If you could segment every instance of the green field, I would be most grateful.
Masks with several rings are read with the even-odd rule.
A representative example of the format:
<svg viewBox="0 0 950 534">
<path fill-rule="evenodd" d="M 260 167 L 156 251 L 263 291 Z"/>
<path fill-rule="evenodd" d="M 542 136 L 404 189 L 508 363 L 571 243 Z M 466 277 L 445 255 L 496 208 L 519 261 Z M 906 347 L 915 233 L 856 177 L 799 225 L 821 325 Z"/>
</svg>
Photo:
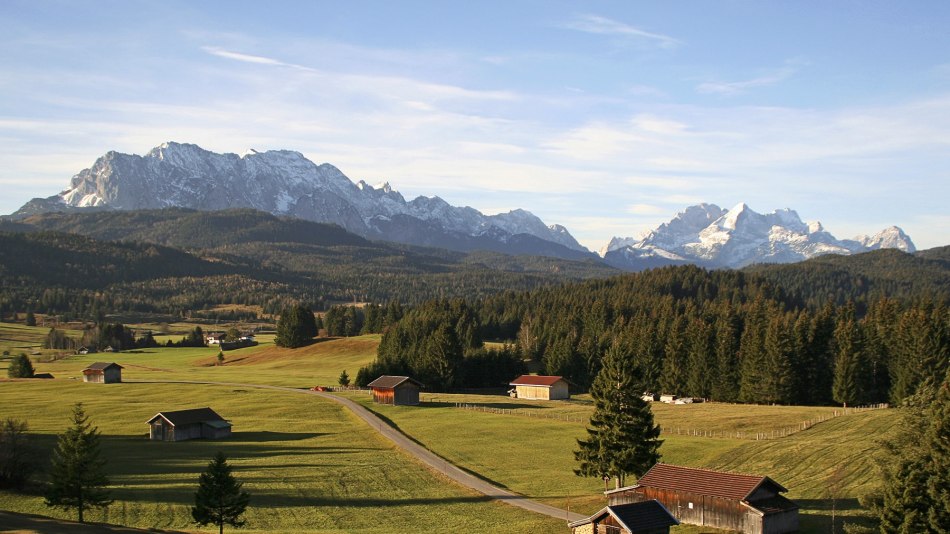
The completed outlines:
<svg viewBox="0 0 950 534">
<path fill-rule="evenodd" d="M 511 490 L 572 511 L 591 514 L 605 504 L 602 481 L 574 476 L 576 439 L 586 437 L 585 423 L 543 418 L 542 414 L 568 414 L 576 416 L 593 411 L 589 401 L 528 401 L 499 396 L 424 394 L 421 407 L 396 407 L 373 404 L 365 393 L 347 393 L 447 460 Z M 896 419 L 895 410 L 877 410 L 853 413 L 828 420 L 784 438 L 765 440 L 697 437 L 664 433 L 661 452 L 666 463 L 769 476 L 790 489 L 788 496 L 802 504 L 802 524 L 804 532 L 827 532 L 830 524 L 828 490 L 830 477 L 840 465 L 844 485 L 838 505 L 839 513 L 856 516 L 856 499 L 878 485 L 871 457 L 880 439 L 888 434 Z M 764 432 L 794 426 L 802 421 L 834 415 L 836 408 L 731 405 L 719 404 L 666 405 L 654 403 L 655 420 L 664 428 L 679 426 L 698 429 Z M 481 412 L 456 408 L 456 401 L 515 410 L 514 415 Z M 692 527 L 679 527 L 678 532 L 693 532 Z M 522 415 L 531 411 L 538 412 L 535 416 Z"/>
<path fill-rule="evenodd" d="M 323 340 L 296 350 L 277 348 L 266 335 L 259 346 L 226 352 L 224 365 L 216 365 L 217 348 L 150 349 L 114 354 L 95 354 L 35 363 L 38 372 L 53 372 L 56 380 L 5 382 L 0 387 L 3 415 L 26 418 L 47 449 L 66 425 L 71 402 L 82 401 L 106 437 L 118 501 L 101 520 L 141 527 L 189 529 L 187 512 L 197 474 L 218 447 L 229 454 L 255 498 L 249 518 L 252 530 L 390 531 L 393 526 L 411 525 L 436 531 L 489 531 L 503 523 L 502 532 L 563 531 L 563 522 L 537 517 L 505 505 L 489 503 L 419 466 L 336 405 L 302 395 L 237 387 L 163 384 L 82 385 L 80 370 L 93 361 L 115 361 L 124 366 L 124 381 L 191 380 L 269 384 L 305 388 L 315 385 L 333 385 L 344 368 L 351 375 L 374 358 L 379 336 Z M 867 411 L 831 418 L 841 408 L 762 406 L 715 404 L 669 405 L 654 403 L 655 420 L 664 428 L 663 460 L 670 463 L 770 476 L 790 489 L 788 496 L 801 504 L 803 532 L 829 532 L 830 521 L 829 478 L 838 474 L 844 482 L 835 508 L 853 518 L 861 514 L 855 499 L 878 485 L 871 457 L 896 423 L 896 410 Z M 345 393 L 353 397 L 444 458 L 507 489 L 578 513 L 590 513 L 604 505 L 603 481 L 574 476 L 573 451 L 593 408 L 588 395 L 566 401 L 525 401 L 502 396 L 423 394 L 421 407 L 374 406 L 365 392 Z M 236 436 L 228 440 L 164 444 L 145 441 L 146 420 L 157 411 L 210 405 L 235 423 Z M 48 329 L 0 324 L 0 346 L 31 347 Z M 51 514 L 39 498 L 0 493 L 0 508 L 40 514 Z M 486 413 L 458 408 L 459 402 L 513 411 L 506 414 Z M 753 436 L 791 428 L 799 430 L 783 438 L 756 440 Z M 803 431 L 801 422 L 827 419 Z M 677 527 L 677 533 L 701 532 L 691 527 Z M 728 437 L 696 437 L 696 433 Z"/>
<path fill-rule="evenodd" d="M 53 446 L 55 434 L 66 429 L 72 402 L 83 402 L 92 422 L 100 428 L 116 501 L 104 513 L 96 510 L 88 514 L 88 519 L 145 528 L 194 529 L 190 524 L 190 509 L 199 474 L 216 451 L 223 450 L 253 498 L 247 515 L 249 532 L 394 532 L 408 525 L 424 526 L 433 532 L 552 532 L 563 528 L 563 522 L 490 501 L 442 478 L 397 450 L 340 406 L 312 396 L 234 387 L 173 384 L 91 384 L 59 379 L 5 382 L 0 387 L 0 405 L 4 406 L 3 415 L 26 419 L 45 450 Z M 176 443 L 146 441 L 147 420 L 158 411 L 210 405 L 234 423 L 235 436 L 221 441 L 199 440 Z M 45 506 L 41 497 L 0 492 L 0 509 L 62 517 L 73 517 Z"/>
</svg>

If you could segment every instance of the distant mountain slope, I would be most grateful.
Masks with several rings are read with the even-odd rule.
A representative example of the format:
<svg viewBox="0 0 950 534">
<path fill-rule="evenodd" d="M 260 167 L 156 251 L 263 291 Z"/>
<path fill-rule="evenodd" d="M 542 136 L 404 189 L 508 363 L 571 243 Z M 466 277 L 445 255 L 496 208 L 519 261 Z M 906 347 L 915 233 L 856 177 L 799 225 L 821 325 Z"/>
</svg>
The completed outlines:
<svg viewBox="0 0 950 534">
<path fill-rule="evenodd" d="M 822 256 L 795 264 L 775 265 L 760 264 L 748 267 L 743 271 L 763 277 L 806 303 L 819 306 L 829 300 L 839 304 L 849 299 L 870 302 L 884 296 L 905 299 L 927 299 L 950 303 L 950 247 L 941 247 L 911 254 L 891 249 L 879 250 L 847 256 L 833 255 Z"/>
<path fill-rule="evenodd" d="M 142 156 L 110 152 L 98 159 L 93 166 L 75 175 L 67 189 L 58 195 L 31 200 L 13 215 L 19 218 L 46 212 L 85 210 L 131 210 L 179 207 L 201 210 L 217 210 L 242 207 L 319 222 L 332 223 L 363 237 L 465 251 L 483 249 L 516 254 L 540 254 L 573 259 L 582 259 L 591 255 L 563 226 L 545 224 L 529 212 L 520 209 L 501 214 L 487 216 L 470 207 L 454 207 L 437 197 L 420 197 L 408 202 L 387 184 L 374 188 L 364 182 L 354 183 L 336 168 L 328 164 L 316 165 L 297 152 L 283 150 L 262 152 L 250 151 L 242 155 L 212 153 L 194 144 L 164 143 Z"/>
<path fill-rule="evenodd" d="M 461 252 L 369 241 L 333 225 L 310 222 L 246 209 L 209 212 L 176 208 L 163 210 L 48 213 L 0 223 L 0 302 L 18 303 L 18 310 L 48 300 L 44 295 L 52 291 L 76 308 L 75 299 L 107 300 L 111 309 L 175 313 L 223 304 L 254 304 L 272 308 L 293 300 L 312 302 L 367 300 L 380 302 L 395 298 L 406 304 L 439 297 L 473 297 L 616 274 L 615 270 L 596 260 L 574 261 L 549 257 L 513 256 L 487 251 L 468 254 Z"/>
<path fill-rule="evenodd" d="M 755 263 L 791 263 L 827 254 L 851 254 L 886 248 L 915 252 L 912 240 L 900 228 L 890 227 L 872 236 L 860 236 L 850 240 L 839 240 L 824 230 L 820 223 L 803 223 L 795 211 L 788 209 L 779 210 L 763 215 L 752 210 L 743 202 L 729 210 L 725 210 L 713 204 L 701 204 L 687 208 L 667 223 L 662 224 L 642 239 L 624 238 L 613 238 L 601 252 L 607 263 L 618 268 L 635 271 L 664 265 L 695 264 L 712 268 L 738 268 Z"/>
</svg>

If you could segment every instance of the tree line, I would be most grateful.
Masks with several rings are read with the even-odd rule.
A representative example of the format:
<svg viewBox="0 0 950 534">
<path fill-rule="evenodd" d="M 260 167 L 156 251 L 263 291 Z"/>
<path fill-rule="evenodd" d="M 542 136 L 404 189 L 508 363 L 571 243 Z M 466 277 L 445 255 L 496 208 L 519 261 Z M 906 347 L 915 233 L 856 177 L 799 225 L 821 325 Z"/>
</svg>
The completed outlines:
<svg viewBox="0 0 950 534">
<path fill-rule="evenodd" d="M 946 372 L 950 350 L 950 312 L 945 304 L 924 299 L 902 301 L 884 297 L 859 309 L 853 301 L 838 305 L 829 300 L 819 307 L 808 307 L 765 279 L 735 271 L 708 271 L 690 265 L 524 292 L 508 292 L 479 301 L 442 300 L 415 307 L 382 337 L 376 361 L 357 376 L 357 385 L 383 374 L 412 374 L 435 390 L 475 386 L 472 359 L 485 339 L 510 340 L 506 358 L 534 360 L 545 374 L 565 376 L 575 389 L 587 390 L 602 367 L 602 355 L 613 345 L 635 365 L 647 391 L 731 402 L 798 404 L 855 404 L 899 402 Z M 489 379 L 496 386 L 516 375 Z"/>
</svg>

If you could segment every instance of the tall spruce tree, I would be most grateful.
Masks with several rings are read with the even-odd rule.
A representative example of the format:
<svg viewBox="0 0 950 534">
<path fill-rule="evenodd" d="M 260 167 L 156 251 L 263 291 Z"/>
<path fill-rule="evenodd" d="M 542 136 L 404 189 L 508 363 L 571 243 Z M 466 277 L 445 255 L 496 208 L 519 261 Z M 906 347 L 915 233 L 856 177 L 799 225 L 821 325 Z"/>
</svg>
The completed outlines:
<svg viewBox="0 0 950 534">
<path fill-rule="evenodd" d="M 78 521 L 83 523 L 85 510 L 95 507 L 105 507 L 112 503 L 106 488 L 110 481 L 105 473 L 106 460 L 101 455 L 98 429 L 91 426 L 80 402 L 73 406 L 72 426 L 59 436 L 56 447 L 53 453 L 49 472 L 50 482 L 46 494 L 45 505 L 52 507 L 61 507 L 67 510 L 75 508 L 78 514 Z"/>
<path fill-rule="evenodd" d="M 649 404 L 643 400 L 643 382 L 637 367 L 615 346 L 608 349 L 603 359 L 603 366 L 594 381 L 590 391 L 594 401 L 594 411 L 588 424 L 588 440 L 578 440 L 579 449 L 573 453 L 580 466 L 574 472 L 579 476 L 616 479 L 616 487 L 622 486 L 627 475 L 641 476 L 660 459 L 660 427 L 656 425 Z"/>
<path fill-rule="evenodd" d="M 195 505 L 192 509 L 192 515 L 195 523 L 201 526 L 212 524 L 219 526 L 219 533 L 223 533 L 225 524 L 240 528 L 246 521 L 241 518 L 247 508 L 250 498 L 249 494 L 242 490 L 243 483 L 237 481 L 232 474 L 232 467 L 227 463 L 227 459 L 223 452 L 219 451 L 209 463 L 206 471 L 199 476 L 199 485 L 198 490 L 195 494 Z"/>
<path fill-rule="evenodd" d="M 950 372 L 937 388 L 925 383 L 917 393 L 906 399 L 899 437 L 883 443 L 885 454 L 880 459 L 883 477 L 883 491 L 879 497 L 871 499 L 871 506 L 880 521 L 880 532 L 885 533 L 943 534 L 950 531 Z"/>
<path fill-rule="evenodd" d="M 835 401 L 845 406 L 855 404 L 861 400 L 864 389 L 862 379 L 866 373 L 864 364 L 863 341 L 860 330 L 855 321 L 853 315 L 847 313 L 839 321 L 834 335 L 836 351 L 832 393 Z"/>
<path fill-rule="evenodd" d="M 13 357 L 12 357 L 8 365 L 7 372 L 9 378 L 30 378 L 34 376 L 35 370 L 28 356 L 23 353 L 21 353 Z"/>
</svg>

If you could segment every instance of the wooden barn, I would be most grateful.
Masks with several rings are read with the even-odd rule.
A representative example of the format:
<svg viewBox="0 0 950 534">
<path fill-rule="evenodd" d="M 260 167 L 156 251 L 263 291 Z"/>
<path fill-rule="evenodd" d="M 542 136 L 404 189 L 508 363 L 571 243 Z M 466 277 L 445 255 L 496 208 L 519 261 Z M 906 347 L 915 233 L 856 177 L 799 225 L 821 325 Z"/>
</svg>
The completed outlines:
<svg viewBox="0 0 950 534">
<path fill-rule="evenodd" d="M 367 385 L 371 388 L 374 401 L 381 404 L 402 405 L 419 405 L 419 394 L 424 385 L 416 380 L 405 376 L 395 376 L 383 375 Z"/>
<path fill-rule="evenodd" d="M 93 383 L 121 383 L 121 371 L 123 367 L 116 363 L 112 362 L 95 362 L 82 370 L 84 382 Z"/>
<path fill-rule="evenodd" d="M 572 534 L 669 534 L 671 526 L 679 525 L 679 521 L 660 503 L 656 499 L 639 502 L 616 505 L 609 505 L 588 518 L 569 523 Z"/>
<path fill-rule="evenodd" d="M 149 439 L 160 441 L 178 441 L 201 438 L 214 439 L 226 438 L 231 435 L 232 425 L 210 408 L 205 408 L 160 412 L 147 421 L 149 425 Z"/>
<path fill-rule="evenodd" d="M 569 386 L 566 380 L 560 376 L 552 376 L 522 375 L 508 384 L 515 387 L 515 396 L 520 399 L 551 400 L 565 400 L 570 398 Z"/>
<path fill-rule="evenodd" d="M 646 501 L 655 499 L 661 503 L 682 523 L 742 532 L 748 534 L 778 534 L 794 532 L 799 530 L 798 505 L 779 494 L 788 490 L 768 477 L 721 472 L 703 469 L 690 468 L 658 463 L 639 479 L 636 485 L 606 492 L 610 506 Z"/>
</svg>

